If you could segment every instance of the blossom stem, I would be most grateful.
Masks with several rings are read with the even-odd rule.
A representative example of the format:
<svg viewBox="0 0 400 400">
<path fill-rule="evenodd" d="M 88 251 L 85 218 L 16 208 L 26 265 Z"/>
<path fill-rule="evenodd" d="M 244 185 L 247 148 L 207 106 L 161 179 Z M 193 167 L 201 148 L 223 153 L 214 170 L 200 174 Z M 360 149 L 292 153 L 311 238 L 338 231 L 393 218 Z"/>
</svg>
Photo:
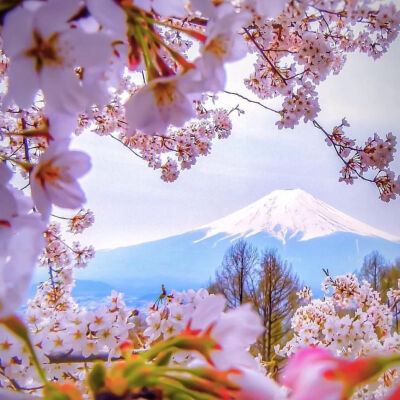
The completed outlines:
<svg viewBox="0 0 400 400">
<path fill-rule="evenodd" d="M 249 28 L 243 28 L 244 32 L 245 31 L 249 38 L 259 51 L 263 57 L 268 63 L 271 67 L 273 71 L 277 74 L 285 85 L 287 85 L 287 81 L 285 77 L 281 74 L 277 68 L 265 53 L 265 52 L 257 42 L 248 29 Z"/>
</svg>

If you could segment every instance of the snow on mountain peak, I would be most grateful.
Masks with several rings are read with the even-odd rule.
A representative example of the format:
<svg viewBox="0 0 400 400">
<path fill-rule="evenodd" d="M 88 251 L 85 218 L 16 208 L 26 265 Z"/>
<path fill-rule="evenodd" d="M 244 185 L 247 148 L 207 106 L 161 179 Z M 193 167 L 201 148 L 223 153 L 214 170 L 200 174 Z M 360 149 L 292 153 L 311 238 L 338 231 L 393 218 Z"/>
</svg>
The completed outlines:
<svg viewBox="0 0 400 400">
<path fill-rule="evenodd" d="M 364 236 L 378 237 L 391 241 L 399 242 L 400 238 L 372 227 L 347 215 L 324 202 L 317 199 L 310 194 L 300 189 L 288 189 L 286 190 L 275 190 L 266 196 L 244 208 L 200 228 L 206 230 L 206 235 L 201 240 L 223 233 L 227 236 L 246 237 L 262 232 L 267 233 L 285 243 L 287 239 L 298 237 L 299 240 L 304 241 L 338 232 L 346 232 Z"/>
</svg>

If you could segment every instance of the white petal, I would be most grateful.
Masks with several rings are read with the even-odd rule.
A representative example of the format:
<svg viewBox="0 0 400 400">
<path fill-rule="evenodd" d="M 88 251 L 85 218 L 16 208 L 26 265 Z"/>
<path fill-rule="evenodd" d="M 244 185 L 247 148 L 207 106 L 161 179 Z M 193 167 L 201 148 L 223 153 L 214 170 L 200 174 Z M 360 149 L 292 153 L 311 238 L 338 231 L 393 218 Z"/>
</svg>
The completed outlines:
<svg viewBox="0 0 400 400">
<path fill-rule="evenodd" d="M 46 102 L 46 109 L 50 112 L 54 111 L 58 113 L 63 113 L 75 115 L 84 110 L 87 104 L 82 88 L 79 84 L 78 78 L 73 70 L 49 67 L 45 66 L 41 72 L 40 79 L 41 87 L 44 93 Z"/>
<path fill-rule="evenodd" d="M 286 0 L 258 0 L 257 5 L 257 12 L 265 17 L 271 18 L 275 17 L 280 14 L 283 10 L 287 2 Z"/>
<path fill-rule="evenodd" d="M 34 70 L 34 62 L 32 58 L 28 58 L 23 56 L 18 57 L 13 59 L 10 64 L 7 71 L 9 79 L 9 88 L 7 96 L 11 104 L 13 102 L 18 106 L 25 109 L 29 108 L 32 104 L 39 89 L 39 80 L 37 75 Z"/>
<path fill-rule="evenodd" d="M 160 133 L 164 133 L 168 125 L 159 119 L 156 114 L 157 110 L 154 103 L 154 96 L 152 95 L 151 91 L 146 88 L 142 88 L 129 99 L 125 104 L 126 114 L 126 118 L 130 128 L 132 129 L 138 129 L 145 130 L 145 132 L 151 134 Z"/>
<path fill-rule="evenodd" d="M 42 163 L 54 158 L 58 156 L 64 152 L 67 152 L 69 147 L 70 141 L 69 139 L 65 139 L 63 140 L 57 140 L 53 141 L 43 154 L 41 155 L 39 159 L 39 163 Z"/>
<path fill-rule="evenodd" d="M 5 162 L 0 162 L 0 185 L 4 185 L 8 183 L 13 175 L 12 171 L 7 166 Z"/>
<path fill-rule="evenodd" d="M 0 281 L 5 282 L 5 293 L 6 297 L 0 300 L 2 303 L 2 308 L 0 311 L 0 318 L 4 316 L 9 315 L 18 309 L 27 293 L 33 271 L 40 251 L 43 247 L 42 225 L 38 223 L 35 227 L 29 226 L 19 229 L 11 236 L 8 249 L 8 260 L 5 265 L 0 263 Z"/>
<path fill-rule="evenodd" d="M 35 13 L 35 26 L 41 33 L 46 38 L 55 32 L 62 32 L 68 29 L 67 21 L 78 11 L 81 3 L 80 0 L 49 0 Z"/>
<path fill-rule="evenodd" d="M 121 40 L 126 38 L 126 19 L 125 14 L 121 7 L 116 4 L 114 0 L 86 0 L 86 4 L 92 16 L 93 15 L 102 26 L 114 32 L 119 36 Z"/>
<path fill-rule="evenodd" d="M 179 127 L 195 115 L 192 102 L 187 96 L 183 89 L 186 87 L 181 81 L 182 77 L 171 77 L 167 78 L 159 78 L 151 82 L 149 85 L 142 88 L 137 92 L 125 103 L 126 118 L 131 130 L 138 129 L 148 134 L 165 133 L 169 125 L 172 124 Z M 163 88 L 163 83 L 168 84 L 169 82 L 173 84 L 170 88 L 174 92 L 167 94 L 158 91 Z M 160 103 L 156 105 L 156 95 L 159 94 L 158 98 Z"/>
<path fill-rule="evenodd" d="M 219 18 L 228 13 L 232 12 L 233 8 L 231 4 L 225 3 L 218 6 L 214 6 L 210 0 L 191 0 L 191 4 L 193 5 L 194 9 L 200 11 L 202 15 L 208 18 Z"/>
<path fill-rule="evenodd" d="M 108 80 L 106 75 L 104 71 L 95 67 L 85 69 L 83 78 L 82 85 L 85 97 L 87 98 L 88 104 L 94 104 L 101 107 L 105 105 L 109 102 L 110 96 L 108 90 L 109 86 L 113 86 L 111 81 Z"/>
<path fill-rule="evenodd" d="M 75 178 L 81 177 L 88 172 L 91 168 L 91 162 L 90 158 L 86 153 L 79 151 L 68 151 L 56 158 L 57 165 L 62 166 L 67 169 L 69 175 Z"/>
<path fill-rule="evenodd" d="M 49 128 L 50 134 L 57 142 L 70 138 L 71 134 L 75 131 L 77 124 L 76 116 L 72 115 L 53 111 L 52 110 L 51 115 L 48 115 Z"/>
<path fill-rule="evenodd" d="M 221 295 L 217 295 L 213 296 L 210 296 L 201 301 L 192 316 L 192 329 L 207 329 L 211 324 L 217 320 L 224 309 L 226 302 L 225 298 Z"/>
<path fill-rule="evenodd" d="M 135 5 L 145 10 L 150 11 L 153 4 L 154 3 L 150 0 L 135 0 L 133 1 Z"/>
<path fill-rule="evenodd" d="M 47 185 L 46 189 L 51 199 L 52 203 L 62 208 L 74 209 L 81 208 L 82 204 L 86 202 L 86 198 L 84 193 L 76 181 L 69 182 L 65 182 L 61 180 L 55 185 L 53 184 Z"/>
<path fill-rule="evenodd" d="M 7 14 L 4 22 L 4 26 L 2 31 L 3 45 L 4 50 L 7 56 L 11 58 L 11 59 L 16 56 L 22 51 L 32 46 L 33 40 L 32 34 L 33 28 L 33 13 L 23 8 L 18 7 Z"/>
<path fill-rule="evenodd" d="M 183 1 L 181 0 L 154 0 L 152 5 L 154 10 L 159 14 L 165 16 L 183 17 L 187 14 L 186 13 Z"/>
<path fill-rule="evenodd" d="M 249 399 L 256 400 L 282 400 L 287 398 L 286 390 L 278 385 L 275 381 L 268 377 L 263 375 L 259 372 L 248 369 L 242 369 L 241 373 L 240 375 L 234 374 L 230 375 L 230 379 L 238 384 L 243 389 L 234 398 L 238 400 L 245 400 Z"/>
<path fill-rule="evenodd" d="M 112 38 L 109 36 L 100 32 L 90 34 L 78 29 L 71 29 L 63 34 L 60 38 L 60 45 L 68 49 L 67 57 L 69 57 L 73 60 L 74 66 L 88 67 L 93 66 L 102 66 L 107 69 L 112 53 L 111 43 Z"/>
<path fill-rule="evenodd" d="M 50 199 L 48 195 L 42 186 L 31 175 L 30 183 L 31 193 L 32 199 L 37 209 L 42 215 L 44 218 L 48 218 L 50 216 L 52 205 Z"/>
<path fill-rule="evenodd" d="M 15 199 L 11 192 L 6 188 L 0 186 L 0 221 L 9 221 L 9 220 L 12 216 L 16 214 L 17 210 L 17 204 Z"/>
</svg>

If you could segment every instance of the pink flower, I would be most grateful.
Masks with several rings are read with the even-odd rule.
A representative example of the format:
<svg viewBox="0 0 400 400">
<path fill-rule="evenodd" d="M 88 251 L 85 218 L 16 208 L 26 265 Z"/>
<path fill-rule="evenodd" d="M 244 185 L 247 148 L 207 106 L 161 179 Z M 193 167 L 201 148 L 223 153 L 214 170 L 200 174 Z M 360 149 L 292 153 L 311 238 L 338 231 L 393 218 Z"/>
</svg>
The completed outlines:
<svg viewBox="0 0 400 400">
<path fill-rule="evenodd" d="M 309 347 L 294 354 L 290 359 L 285 369 L 282 379 L 282 383 L 292 389 L 293 389 L 292 400 L 319 400 L 328 399 L 337 400 L 341 399 L 341 394 L 343 390 L 342 383 L 335 381 L 329 381 L 324 378 L 324 372 L 336 367 L 336 360 L 332 355 L 330 351 L 315 347 Z"/>
<path fill-rule="evenodd" d="M 46 151 L 40 158 L 38 163 L 31 172 L 30 181 L 32 194 L 32 198 L 38 210 L 46 217 L 50 214 L 52 203 L 63 208 L 75 209 L 80 207 L 86 201 L 85 196 L 77 181 L 77 179 L 89 171 L 91 167 L 90 159 L 87 154 L 79 151 L 72 151 L 67 149 L 68 141 L 60 141 L 50 145 Z"/>
<path fill-rule="evenodd" d="M 334 357 L 330 351 L 315 347 L 308 347 L 294 354 L 289 361 L 286 367 L 281 382 L 293 390 L 290 400 L 338 400 L 351 397 L 356 386 L 367 382 L 381 373 L 390 365 L 399 361 L 399 356 L 361 358 L 353 361 L 341 359 Z"/>
<path fill-rule="evenodd" d="M 233 374 L 229 376 L 232 381 L 239 385 L 241 389 L 234 397 L 237 400 L 282 400 L 287 398 L 285 389 L 277 384 L 274 380 L 264 375 L 260 372 L 247 368 L 240 368 L 240 374 Z"/>
</svg>

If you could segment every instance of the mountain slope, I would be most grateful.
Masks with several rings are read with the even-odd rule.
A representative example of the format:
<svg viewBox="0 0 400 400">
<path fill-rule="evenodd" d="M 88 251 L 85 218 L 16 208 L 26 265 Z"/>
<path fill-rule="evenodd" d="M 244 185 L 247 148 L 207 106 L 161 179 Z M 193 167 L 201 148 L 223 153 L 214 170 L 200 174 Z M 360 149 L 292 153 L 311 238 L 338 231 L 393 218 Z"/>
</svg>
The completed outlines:
<svg viewBox="0 0 400 400">
<path fill-rule="evenodd" d="M 300 189 L 292 190 L 277 190 L 244 208 L 212 223 L 201 227 L 207 231 L 204 238 L 208 238 L 224 232 L 226 236 L 247 237 L 263 232 L 267 233 L 285 243 L 287 239 L 296 238 L 301 241 L 305 241 L 339 232 L 351 233 L 362 236 L 378 237 L 387 240 L 400 242 L 400 238 L 374 228 L 349 216 L 327 204 L 315 198 L 308 193 Z"/>
</svg>

